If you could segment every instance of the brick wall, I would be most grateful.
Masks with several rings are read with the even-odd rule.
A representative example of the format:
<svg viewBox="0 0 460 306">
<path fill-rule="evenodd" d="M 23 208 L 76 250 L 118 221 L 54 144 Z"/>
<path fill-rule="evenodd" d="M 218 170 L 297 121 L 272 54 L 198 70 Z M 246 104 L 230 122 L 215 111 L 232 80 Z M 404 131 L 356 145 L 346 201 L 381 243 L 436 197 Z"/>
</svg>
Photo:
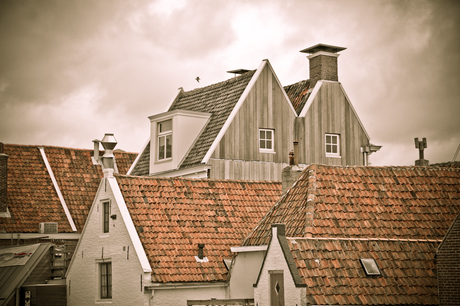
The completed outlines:
<svg viewBox="0 0 460 306">
<path fill-rule="evenodd" d="M 458 215 L 441 245 L 437 253 L 438 288 L 439 296 L 439 305 L 443 306 L 460 305 L 460 218 Z"/>
<path fill-rule="evenodd" d="M 0 143 L 0 212 L 6 212 L 7 210 L 7 167 L 8 155 L 4 153 L 3 152 L 3 145 L 4 144 Z"/>
<path fill-rule="evenodd" d="M 310 58 L 310 88 L 314 88 L 317 81 L 322 80 L 334 81 L 338 81 L 338 64 L 337 57 L 333 56 L 323 55 L 320 55 Z"/>
</svg>

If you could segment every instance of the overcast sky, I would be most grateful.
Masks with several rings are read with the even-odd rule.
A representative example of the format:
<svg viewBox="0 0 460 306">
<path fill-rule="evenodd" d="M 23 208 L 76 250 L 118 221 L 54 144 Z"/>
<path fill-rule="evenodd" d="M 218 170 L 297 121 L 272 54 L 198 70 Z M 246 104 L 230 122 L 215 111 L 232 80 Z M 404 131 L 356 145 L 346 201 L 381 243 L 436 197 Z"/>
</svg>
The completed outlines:
<svg viewBox="0 0 460 306">
<path fill-rule="evenodd" d="M 413 165 L 418 156 L 414 143 L 414 137 L 426 137 L 429 144 L 424 156 L 432 163 L 451 161 L 460 142 L 460 1 L 328 1 L 269 1 L 124 1 L 10 1 L 0 0 L 0 142 L 14 144 L 49 145 L 80 148 L 92 148 L 92 140 L 102 138 L 106 132 L 114 133 L 118 143 L 117 148 L 138 153 L 149 136 L 149 116 L 166 110 L 180 87 L 188 90 L 222 81 L 233 76 L 225 71 L 242 68 L 255 70 L 263 59 L 269 60 L 283 86 L 309 78 L 308 58 L 300 50 L 321 43 L 346 47 L 339 57 L 339 80 L 342 84 L 374 144 L 384 146 L 380 151 L 371 155 L 371 165 Z M 201 83 L 194 81 L 199 75 Z"/>
</svg>

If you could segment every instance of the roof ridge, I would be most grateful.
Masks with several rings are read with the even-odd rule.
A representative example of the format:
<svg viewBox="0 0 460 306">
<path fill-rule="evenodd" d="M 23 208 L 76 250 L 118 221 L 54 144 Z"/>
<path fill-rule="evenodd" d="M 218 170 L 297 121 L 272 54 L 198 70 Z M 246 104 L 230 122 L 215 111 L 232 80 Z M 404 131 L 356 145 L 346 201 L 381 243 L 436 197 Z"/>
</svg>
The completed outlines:
<svg viewBox="0 0 460 306">
<path fill-rule="evenodd" d="M 92 151 L 95 149 L 78 148 L 72 147 L 68 147 L 49 145 L 33 145 L 15 144 L 4 144 L 5 147 L 9 146 L 10 147 L 22 147 L 27 148 L 25 147 L 32 148 L 40 148 L 42 147 L 46 149 L 46 148 L 63 149 L 73 150 L 82 151 Z M 133 154 L 137 154 L 139 153 L 133 152 L 123 151 L 119 149 L 116 149 L 115 148 L 114 153 L 122 153 Z M 99 151 L 104 151 L 103 149 Z"/>
<path fill-rule="evenodd" d="M 333 240 L 338 241 L 336 240 L 355 241 L 384 241 L 405 242 L 428 242 L 437 243 L 442 241 L 442 239 L 418 239 L 396 238 L 385 238 L 381 237 L 377 238 L 370 238 L 372 237 L 367 238 L 345 237 L 286 237 L 286 239 L 291 240 Z"/>
<path fill-rule="evenodd" d="M 197 93 L 203 91 L 208 90 L 214 87 L 219 87 L 227 84 L 224 83 L 228 83 L 240 81 L 243 77 L 248 77 L 257 70 L 251 70 L 247 72 L 238 76 L 222 81 L 205 86 L 204 87 L 200 87 L 186 91 L 183 91 L 179 94 L 184 95 L 185 95 Z"/>
</svg>

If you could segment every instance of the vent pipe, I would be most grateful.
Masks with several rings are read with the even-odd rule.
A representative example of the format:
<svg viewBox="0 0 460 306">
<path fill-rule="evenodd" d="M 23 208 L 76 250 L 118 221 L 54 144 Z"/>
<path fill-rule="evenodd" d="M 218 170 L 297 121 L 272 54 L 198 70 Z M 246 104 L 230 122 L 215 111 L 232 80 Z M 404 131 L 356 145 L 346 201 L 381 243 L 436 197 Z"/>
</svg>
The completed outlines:
<svg viewBox="0 0 460 306">
<path fill-rule="evenodd" d="M 298 165 L 299 163 L 299 151 L 298 146 L 299 142 L 296 140 L 295 139 L 293 143 L 294 145 L 294 165 Z"/>
<path fill-rule="evenodd" d="M 99 162 L 99 146 L 100 140 L 96 139 L 95 138 L 92 142 L 94 143 L 94 148 L 93 157 L 96 162 Z"/>
<path fill-rule="evenodd" d="M 107 132 L 101 142 L 103 147 L 105 151 L 103 156 L 102 159 L 102 163 L 105 169 L 110 169 L 114 170 L 114 161 L 115 157 L 113 153 L 113 150 L 117 144 L 117 142 L 113 134 Z"/>
<path fill-rule="evenodd" d="M 199 249 L 198 252 L 198 257 L 199 259 L 203 259 L 204 257 L 203 251 L 205 244 L 198 244 Z"/>
</svg>

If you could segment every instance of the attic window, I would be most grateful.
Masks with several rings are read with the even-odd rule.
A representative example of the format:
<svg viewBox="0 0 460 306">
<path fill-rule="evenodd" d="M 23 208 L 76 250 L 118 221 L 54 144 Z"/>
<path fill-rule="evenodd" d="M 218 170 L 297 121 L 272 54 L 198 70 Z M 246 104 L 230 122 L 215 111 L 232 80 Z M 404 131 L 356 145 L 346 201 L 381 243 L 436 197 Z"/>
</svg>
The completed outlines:
<svg viewBox="0 0 460 306">
<path fill-rule="evenodd" d="M 259 144 L 260 152 L 274 152 L 274 130 L 270 129 L 259 129 Z"/>
<path fill-rule="evenodd" d="M 380 270 L 377 265 L 377 264 L 374 259 L 370 258 L 366 259 L 360 259 L 360 261 L 362 265 L 367 276 L 380 276 L 381 274 Z"/>
<path fill-rule="evenodd" d="M 161 122 L 159 122 L 157 128 L 158 126 L 158 160 L 162 160 L 171 158 L 172 156 L 172 119 Z"/>
</svg>

